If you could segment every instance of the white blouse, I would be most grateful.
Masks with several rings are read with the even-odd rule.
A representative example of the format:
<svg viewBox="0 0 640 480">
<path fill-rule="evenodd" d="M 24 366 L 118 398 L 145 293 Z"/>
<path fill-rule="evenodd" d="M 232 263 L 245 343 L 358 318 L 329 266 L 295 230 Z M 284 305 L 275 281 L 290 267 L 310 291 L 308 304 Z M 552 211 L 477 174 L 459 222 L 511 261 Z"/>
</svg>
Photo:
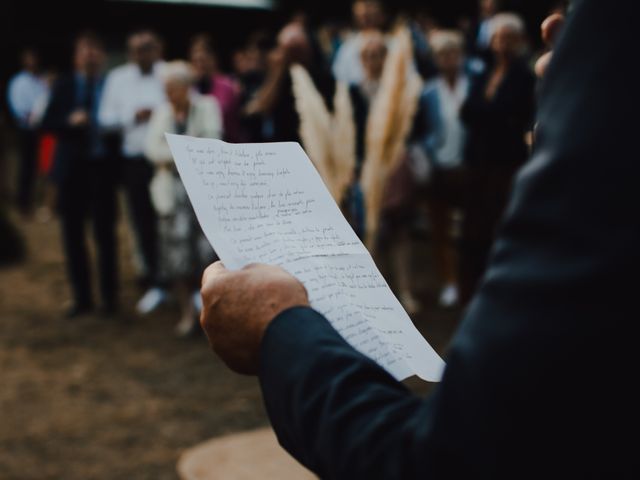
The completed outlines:
<svg viewBox="0 0 640 480">
<path fill-rule="evenodd" d="M 192 92 L 190 99 L 190 107 L 185 134 L 193 137 L 220 139 L 223 133 L 222 115 L 217 101 L 211 96 L 203 96 Z M 150 161 L 156 164 L 171 163 L 173 159 L 164 134 L 169 133 L 175 133 L 175 120 L 172 106 L 168 103 L 164 103 L 155 109 L 151 118 L 146 139 L 145 154 Z"/>
<path fill-rule="evenodd" d="M 459 166 L 463 160 L 463 154 L 466 135 L 465 128 L 460 118 L 460 112 L 463 104 L 467 98 L 469 87 L 469 79 L 465 76 L 460 76 L 456 84 L 453 89 L 442 77 L 437 80 L 437 86 L 440 110 L 443 132 L 443 142 L 435 152 L 438 164 L 444 168 L 453 168 Z"/>
</svg>

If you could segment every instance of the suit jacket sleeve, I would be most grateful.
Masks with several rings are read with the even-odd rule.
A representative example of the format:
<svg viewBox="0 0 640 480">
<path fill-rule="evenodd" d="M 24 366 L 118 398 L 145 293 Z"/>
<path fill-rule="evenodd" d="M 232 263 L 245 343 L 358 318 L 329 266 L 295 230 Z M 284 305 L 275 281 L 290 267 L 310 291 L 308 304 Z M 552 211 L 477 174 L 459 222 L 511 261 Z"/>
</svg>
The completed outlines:
<svg viewBox="0 0 640 480">
<path fill-rule="evenodd" d="M 631 478 L 638 472 L 639 460 L 632 440 L 640 427 L 638 390 L 632 380 L 637 374 L 637 279 L 640 268 L 640 216 L 636 213 L 640 200 L 640 164 L 637 160 L 637 118 L 633 115 L 640 101 L 640 72 L 632 67 L 636 44 L 636 20 L 640 15 L 640 2 L 626 0 L 612 3 L 595 0 L 577 0 L 544 82 L 536 154 L 519 173 L 508 210 L 494 246 L 488 271 L 452 342 L 443 379 L 428 399 L 419 399 L 366 358 L 349 347 L 320 315 L 308 309 L 292 309 L 280 315 L 266 331 L 262 349 L 260 379 L 269 416 L 282 445 L 305 465 L 324 478 L 408 479 L 417 478 Z"/>
<path fill-rule="evenodd" d="M 69 117 L 74 109 L 74 96 L 73 79 L 64 77 L 54 84 L 51 94 L 49 104 L 44 114 L 42 122 L 42 128 L 47 131 L 63 136 L 68 136 L 80 133 L 85 130 L 83 127 L 72 127 L 69 123 Z"/>
<path fill-rule="evenodd" d="M 269 327 L 262 344 L 260 379 L 267 409 L 281 444 L 304 465 L 324 478 L 413 478 L 421 472 L 423 443 L 428 430 L 430 410 L 422 400 L 409 394 L 408 390 L 371 360 L 351 348 L 320 314 L 309 308 L 294 308 L 279 315 Z M 396 447 L 398 435 L 405 435 L 402 451 Z M 397 476 L 401 472 L 406 476 Z"/>
</svg>

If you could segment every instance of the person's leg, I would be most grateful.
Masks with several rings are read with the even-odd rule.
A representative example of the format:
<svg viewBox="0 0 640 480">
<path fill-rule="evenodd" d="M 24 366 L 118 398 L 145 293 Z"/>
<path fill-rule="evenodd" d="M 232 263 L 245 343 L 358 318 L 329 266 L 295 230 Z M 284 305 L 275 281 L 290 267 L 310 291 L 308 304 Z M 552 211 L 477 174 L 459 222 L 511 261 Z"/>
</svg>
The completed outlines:
<svg viewBox="0 0 640 480">
<path fill-rule="evenodd" d="M 413 262 L 411 234 L 409 232 L 408 226 L 403 226 L 401 231 L 395 238 L 391 245 L 391 259 L 399 294 L 399 298 L 407 313 L 412 314 L 418 313 L 421 308 L 420 302 L 415 297 L 413 293 L 412 271 L 411 267 Z"/>
<path fill-rule="evenodd" d="M 492 245 L 491 241 L 486 241 L 480 242 L 478 241 L 473 244 L 468 243 L 461 247 L 460 256 L 460 279 L 459 283 L 460 299 L 460 303 L 464 305 L 468 304 L 473 297 L 484 275 L 490 251 Z"/>
<path fill-rule="evenodd" d="M 194 285 L 191 279 L 182 279 L 176 282 L 174 292 L 177 298 L 180 308 L 181 314 L 179 322 L 175 325 L 175 332 L 177 336 L 183 338 L 191 336 L 198 332 L 199 324 L 198 318 L 199 313 L 193 300 Z"/>
<path fill-rule="evenodd" d="M 177 293 L 181 306 L 181 318 L 175 329 L 176 333 L 179 337 L 185 337 L 192 336 L 201 332 L 199 320 L 202 304 L 200 289 L 203 271 L 210 264 L 218 260 L 218 256 L 212 248 L 201 229 L 182 183 L 178 182 L 176 186 L 176 214 L 173 218 L 178 224 L 182 224 L 182 228 L 173 228 L 170 233 L 176 242 L 173 249 L 174 254 L 182 253 L 175 258 L 180 260 L 179 264 L 174 264 L 174 271 L 179 272 L 177 285 L 178 289 Z"/>
<path fill-rule="evenodd" d="M 436 198 L 430 198 L 428 201 L 428 211 L 431 224 L 431 236 L 435 268 L 438 278 L 443 284 L 447 284 L 451 280 L 448 268 L 447 248 L 448 234 L 447 230 L 448 226 L 447 218 L 448 210 L 442 201 Z"/>
<path fill-rule="evenodd" d="M 26 251 L 25 242 L 21 234 L 11 221 L 2 203 L 0 201 L 0 267 L 19 264 L 26 258 Z"/>
<path fill-rule="evenodd" d="M 90 275 L 84 229 L 88 199 L 86 195 L 87 191 L 83 184 L 87 180 L 80 177 L 67 180 L 60 188 L 59 209 L 62 231 L 62 237 L 68 278 L 71 286 L 73 298 L 73 306 L 67 315 L 72 316 L 85 312 L 92 307 Z"/>
<path fill-rule="evenodd" d="M 462 305 L 468 304 L 475 292 L 479 280 L 484 270 L 487 223 L 486 200 L 485 176 L 483 170 L 477 167 L 468 169 L 467 188 L 464 193 L 463 208 L 463 219 L 461 227 L 461 234 L 459 244 L 459 285 L 460 301 Z"/>
<path fill-rule="evenodd" d="M 36 175 L 38 139 L 37 133 L 30 130 L 22 129 L 19 134 L 20 152 L 20 160 L 18 172 L 17 204 L 22 214 L 27 215 L 31 213 L 33 205 L 33 193 Z"/>
<path fill-rule="evenodd" d="M 413 260 L 412 253 L 412 241 L 410 233 L 411 215 L 397 210 L 383 212 L 381 220 L 376 252 L 381 258 L 388 257 L 389 272 L 393 280 L 393 286 L 401 303 L 409 314 L 417 313 L 421 309 L 420 302 L 413 296 L 412 273 L 411 268 Z"/>
<path fill-rule="evenodd" d="M 136 305 L 137 312 L 144 315 L 150 313 L 167 300 L 166 283 L 167 279 L 161 278 L 159 270 L 159 251 L 158 218 L 151 202 L 149 187 L 153 172 L 150 163 L 143 159 L 124 159 L 124 181 L 129 207 L 129 211 L 134 227 L 138 248 L 143 261 L 146 277 L 145 283 L 148 289 Z"/>
<path fill-rule="evenodd" d="M 442 288 L 439 301 L 442 306 L 447 307 L 453 306 L 457 302 L 458 298 L 456 267 L 456 253 L 451 240 L 452 220 L 453 211 L 448 204 L 440 199 L 434 198 L 429 200 L 428 207 L 432 230 L 432 240 L 434 261 L 438 278 L 441 282 Z"/>
<path fill-rule="evenodd" d="M 97 246 L 98 261 L 102 306 L 106 313 L 113 313 L 117 307 L 118 284 L 116 223 L 117 215 L 117 207 L 115 191 L 115 173 L 108 161 L 95 162 L 92 174 L 92 211 L 94 235 Z"/>
<path fill-rule="evenodd" d="M 461 253 L 461 300 L 465 303 L 470 301 L 484 276 L 495 237 L 501 223 L 511 191 L 513 177 L 518 169 L 516 165 L 498 165 L 486 165 L 482 171 L 475 175 L 475 185 L 468 200 L 463 225 Z"/>
<path fill-rule="evenodd" d="M 137 244 L 143 259 L 148 281 L 152 286 L 158 283 L 158 276 L 157 217 L 150 198 L 149 186 L 152 176 L 152 168 L 146 160 L 140 159 L 135 160 L 127 159 L 124 165 L 124 183 L 129 211 L 134 227 Z"/>
</svg>

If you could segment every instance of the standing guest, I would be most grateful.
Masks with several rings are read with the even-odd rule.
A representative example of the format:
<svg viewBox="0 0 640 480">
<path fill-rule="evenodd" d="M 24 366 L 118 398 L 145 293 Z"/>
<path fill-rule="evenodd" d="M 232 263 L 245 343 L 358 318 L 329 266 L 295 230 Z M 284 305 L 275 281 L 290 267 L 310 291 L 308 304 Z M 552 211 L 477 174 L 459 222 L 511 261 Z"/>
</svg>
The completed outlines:
<svg viewBox="0 0 640 480">
<path fill-rule="evenodd" d="M 85 238 L 85 230 L 87 219 L 91 220 L 98 253 L 98 265 L 103 314 L 113 314 L 117 306 L 117 272 L 115 227 L 116 213 L 115 187 L 116 179 L 115 165 L 107 155 L 107 151 L 98 125 L 97 112 L 104 85 L 104 75 L 105 53 L 100 39 L 91 33 L 83 33 L 75 42 L 75 73 L 60 78 L 54 85 L 42 124 L 43 128 L 56 134 L 58 141 L 51 175 L 58 191 L 57 204 L 61 222 L 67 270 L 73 293 L 73 304 L 66 316 L 72 318 L 89 312 L 93 307 L 89 261 Z"/>
<path fill-rule="evenodd" d="M 154 165 L 156 173 L 152 182 L 152 198 L 159 217 L 160 268 L 164 277 L 172 282 L 181 306 L 181 319 L 176 328 L 178 336 L 185 336 L 197 331 L 200 308 L 199 282 L 204 269 L 216 256 L 200 228 L 184 187 L 175 168 L 172 155 L 165 138 L 166 132 L 206 138 L 220 138 L 222 133 L 222 119 L 220 109 L 215 99 L 209 96 L 203 96 L 191 91 L 194 81 L 194 73 L 188 63 L 179 61 L 167 64 L 164 79 L 168 102 L 155 109 L 151 119 L 145 150 L 147 156 Z"/>
<path fill-rule="evenodd" d="M 17 125 L 19 134 L 20 160 L 18 177 L 17 200 L 18 207 L 23 215 L 29 215 L 32 209 L 33 192 L 36 175 L 37 151 L 38 139 L 37 130 L 32 119 L 33 112 L 40 99 L 47 95 L 48 88 L 46 82 L 39 74 L 39 61 L 38 54 L 32 49 L 25 49 L 21 55 L 22 70 L 10 80 L 7 91 L 8 106 Z"/>
<path fill-rule="evenodd" d="M 192 39 L 189 53 L 191 64 L 196 74 L 196 88 L 202 95 L 212 95 L 217 101 L 222 112 L 224 129 L 224 141 L 239 142 L 245 140 L 240 131 L 239 117 L 240 99 L 240 87 L 233 79 L 219 72 L 217 58 L 211 37 L 207 34 L 199 34 Z"/>
<path fill-rule="evenodd" d="M 157 245 L 157 221 L 155 212 L 150 199 L 149 186 L 153 173 L 153 167 L 144 154 L 148 125 L 153 109 L 164 103 L 166 98 L 162 78 L 163 62 L 161 61 L 162 45 L 159 37 L 151 31 L 143 30 L 130 35 L 128 41 L 130 62 L 115 69 L 108 75 L 99 114 L 100 123 L 105 130 L 119 131 L 123 134 L 122 152 L 123 158 L 123 181 L 128 203 L 128 207 L 136 238 L 137 249 L 142 260 L 144 273 L 140 283 L 151 287 L 137 304 L 137 311 L 143 314 L 151 312 L 165 300 L 166 292 L 161 288 L 157 265 L 158 260 Z"/>
<path fill-rule="evenodd" d="M 56 140 L 53 134 L 40 132 L 37 150 L 37 178 L 35 192 L 39 202 L 38 208 L 36 214 L 36 219 L 41 222 L 47 222 L 53 217 L 53 213 L 55 209 L 55 186 L 50 180 L 50 171 L 53 164 Z M 46 82 L 47 90 L 35 103 L 30 119 L 30 125 L 34 128 L 40 128 L 50 100 L 51 89 L 57 79 L 58 75 L 55 70 L 50 70 L 44 73 L 43 78 Z"/>
<path fill-rule="evenodd" d="M 317 33 L 318 41 L 321 47 L 325 57 L 333 65 L 337 53 L 344 40 L 345 35 L 350 32 L 350 25 L 346 22 L 331 20 L 319 26 Z"/>
<path fill-rule="evenodd" d="M 491 58 L 491 43 L 492 29 L 491 25 L 494 17 L 499 11 L 499 0 L 479 0 L 478 5 L 479 20 L 472 32 L 472 36 L 470 40 L 470 49 L 471 53 L 485 60 Z"/>
<path fill-rule="evenodd" d="M 365 210 L 363 194 L 360 184 L 360 177 L 366 154 L 366 145 L 367 127 L 370 107 L 379 90 L 382 75 L 387 54 L 387 45 L 383 34 L 379 32 L 370 32 L 362 37 L 360 55 L 364 73 L 363 81 L 349 85 L 349 90 L 352 107 L 356 138 L 355 139 L 355 150 L 356 154 L 354 180 L 347 193 L 344 209 L 347 213 L 347 217 L 355 232 L 361 239 L 365 237 Z"/>
<path fill-rule="evenodd" d="M 494 57 L 492 66 L 474 79 L 468 99 L 462 109 L 462 118 L 467 127 L 468 137 L 465 154 L 469 183 L 465 191 L 464 221 L 462 226 L 460 276 L 461 300 L 464 304 L 470 299 L 480 279 L 484 273 L 496 229 L 505 207 L 514 174 L 527 159 L 529 154 L 525 138 L 533 123 L 535 103 L 535 77 L 521 55 L 523 47 L 525 29 L 521 18 L 514 14 L 506 13 L 495 16 L 491 24 L 491 44 Z"/>
<path fill-rule="evenodd" d="M 352 7 L 352 12 L 356 30 L 350 37 L 345 40 L 337 51 L 335 60 L 333 63 L 333 73 L 336 80 L 344 82 L 348 84 L 357 84 L 361 82 L 365 79 L 365 74 L 362 63 L 361 56 L 361 50 L 363 38 L 363 34 L 369 33 L 373 31 L 379 31 L 383 28 L 385 21 L 384 7 L 381 0 L 355 0 Z"/>
<path fill-rule="evenodd" d="M 233 57 L 233 74 L 240 87 L 240 96 L 239 103 L 243 113 L 245 108 L 264 84 L 266 74 L 268 53 L 273 47 L 270 35 L 259 31 L 250 35 L 246 45 L 234 52 Z M 241 115 L 241 130 L 247 141 L 255 142 L 262 138 L 262 122 L 259 116 L 250 117 Z"/>
<path fill-rule="evenodd" d="M 290 73 L 291 66 L 297 64 L 302 66 L 309 72 L 314 84 L 324 99 L 326 106 L 330 107 L 335 91 L 335 83 L 324 61 L 322 52 L 310 33 L 299 23 L 290 23 L 282 29 L 277 38 L 277 45 L 269 52 L 267 72 L 262 85 L 245 107 L 246 123 L 259 124 L 259 128 L 254 128 L 261 141 L 269 142 L 290 141 L 300 141 L 300 117 L 296 108 L 292 79 Z"/>
<path fill-rule="evenodd" d="M 360 235 L 365 231 L 368 236 L 373 231 L 377 252 L 384 252 L 388 254 L 395 286 L 401 303 L 409 314 L 416 314 L 422 308 L 412 292 L 411 269 L 412 263 L 411 228 L 416 217 L 416 197 L 418 178 L 412 166 L 417 160 L 414 155 L 415 132 L 422 132 L 421 116 L 415 116 L 410 135 L 400 141 L 406 145 L 406 153 L 402 154 L 397 165 L 391 171 L 384 173 L 380 167 L 375 175 L 384 175 L 383 196 L 380 214 L 380 227 L 376 232 L 366 220 L 373 208 L 368 197 L 360 192 L 360 182 L 364 182 L 364 191 L 374 188 L 367 185 L 366 170 L 375 168 L 375 146 L 370 140 L 385 136 L 380 126 L 388 123 L 375 122 L 376 109 L 389 93 L 389 84 L 384 84 L 383 79 L 394 66 L 387 61 L 388 51 L 386 39 L 381 32 L 370 32 L 362 35 L 361 48 L 361 59 L 365 76 L 363 81 L 350 87 L 350 91 L 356 136 L 356 164 L 355 180 L 347 198 L 350 216 L 356 233 Z M 378 119 L 392 115 L 387 107 L 384 111 L 377 110 Z M 415 100 L 417 105 L 421 86 L 416 89 Z M 407 74 L 406 69 L 395 70 L 395 74 Z M 402 128 L 395 123 L 393 129 Z M 362 169 L 365 178 L 360 179 Z"/>
<path fill-rule="evenodd" d="M 18 230 L 10 220 L 8 213 L 4 207 L 4 205 L 0 205 L 0 267 L 4 267 L 18 264 L 24 261 L 26 256 L 25 242 Z"/>
<path fill-rule="evenodd" d="M 428 191 L 428 206 L 432 229 L 432 239 L 436 269 L 443 286 L 440 296 L 440 306 L 451 307 L 458 302 L 457 271 L 456 255 L 451 236 L 454 226 L 455 206 L 458 202 L 457 191 L 463 159 L 466 136 L 465 128 L 460 118 L 460 111 L 468 95 L 470 82 L 463 68 L 464 52 L 464 37 L 459 32 L 442 30 L 431 35 L 431 43 L 439 73 L 435 79 L 425 86 L 421 101 L 424 107 L 420 110 L 425 114 L 425 134 L 423 138 L 423 146 L 431 162 L 432 168 Z"/>
</svg>

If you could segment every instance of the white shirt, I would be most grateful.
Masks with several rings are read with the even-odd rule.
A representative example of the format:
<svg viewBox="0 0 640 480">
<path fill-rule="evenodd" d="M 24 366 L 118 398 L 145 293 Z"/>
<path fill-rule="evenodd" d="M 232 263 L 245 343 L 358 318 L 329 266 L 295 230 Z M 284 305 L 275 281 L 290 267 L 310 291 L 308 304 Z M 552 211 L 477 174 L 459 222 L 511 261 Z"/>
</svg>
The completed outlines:
<svg viewBox="0 0 640 480">
<path fill-rule="evenodd" d="M 361 59 L 362 38 L 362 34 L 354 34 L 345 40 L 339 48 L 337 52 L 332 68 L 336 80 L 349 84 L 358 84 L 362 82 L 365 77 Z"/>
<path fill-rule="evenodd" d="M 112 70 L 107 78 L 99 110 L 98 117 L 101 126 L 106 129 L 120 129 L 123 134 L 122 154 L 126 157 L 134 157 L 143 155 L 147 136 L 148 123 L 142 123 L 136 124 L 135 117 L 137 111 L 147 109 L 154 109 L 165 102 L 166 98 L 162 76 L 164 62 L 157 62 L 153 67 L 151 73 L 144 75 L 137 64 L 126 64 Z"/>
<path fill-rule="evenodd" d="M 48 88 L 46 82 L 41 78 L 27 71 L 22 71 L 14 76 L 11 80 L 8 87 L 7 96 L 8 104 L 14 117 L 21 127 L 28 128 L 32 122 L 31 116 L 34 112 L 35 107 L 48 92 Z"/>
<path fill-rule="evenodd" d="M 442 143 L 436 151 L 436 160 L 441 167 L 446 168 L 452 168 L 460 165 L 463 160 L 463 153 L 466 135 L 465 128 L 460 118 L 460 111 L 463 104 L 467 97 L 469 88 L 469 81 L 466 76 L 461 75 L 453 89 L 450 86 L 443 78 L 437 78 L 436 83 L 439 100 L 440 112 L 442 127 Z"/>
</svg>

